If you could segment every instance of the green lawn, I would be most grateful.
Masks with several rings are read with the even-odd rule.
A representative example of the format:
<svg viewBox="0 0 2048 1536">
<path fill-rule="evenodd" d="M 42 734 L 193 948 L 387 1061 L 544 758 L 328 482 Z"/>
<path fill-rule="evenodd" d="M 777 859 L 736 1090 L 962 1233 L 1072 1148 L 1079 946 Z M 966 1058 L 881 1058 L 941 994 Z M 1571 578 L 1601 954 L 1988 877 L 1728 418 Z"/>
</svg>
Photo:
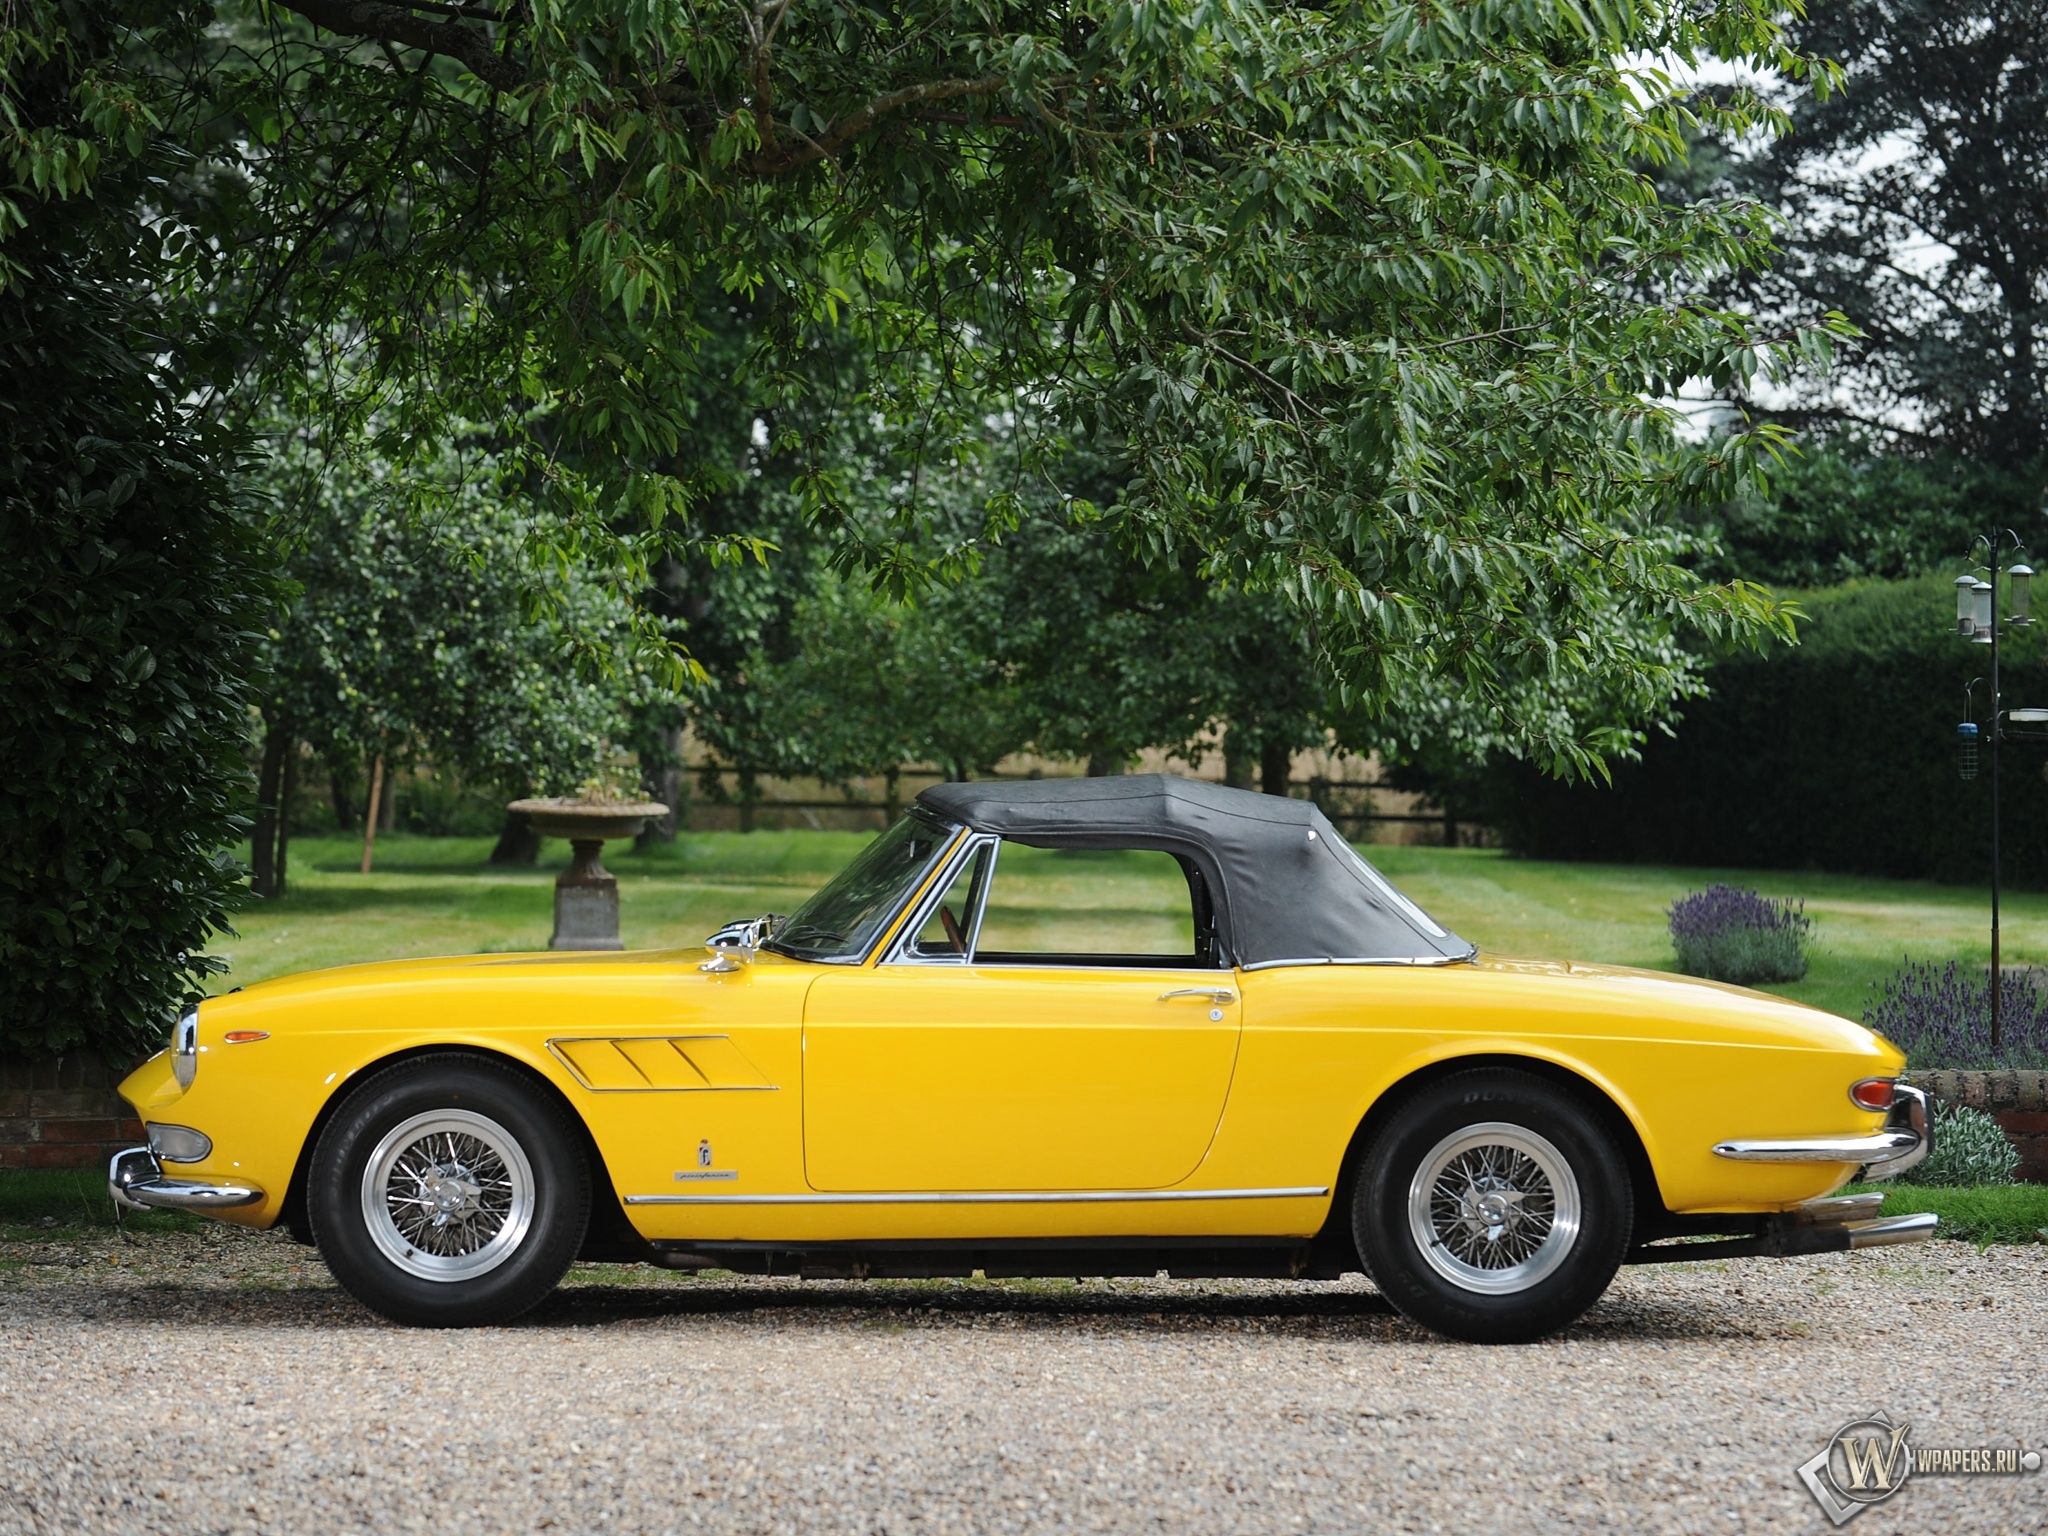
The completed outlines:
<svg viewBox="0 0 2048 1536">
<path fill-rule="evenodd" d="M 1854 1017 L 1902 957 L 1988 961 L 1986 897 L 1975 889 L 1814 874 L 1548 863 L 1509 858 L 1495 851 L 1383 846 L 1367 850 L 1380 867 L 1440 920 L 1490 951 L 1666 968 L 1672 963 L 1663 914 L 1673 900 L 1718 878 L 1758 887 L 1768 895 L 1803 899 L 1816 922 L 1813 967 L 1807 980 L 1769 990 Z M 279 900 L 252 905 L 237 917 L 238 934 L 215 947 L 233 966 L 218 988 L 371 958 L 540 948 L 550 935 L 551 881 L 567 859 L 566 845 L 550 841 L 537 869 L 495 870 L 485 862 L 491 840 L 387 837 L 379 839 L 375 873 L 358 874 L 359 844 L 350 839 L 301 839 L 292 844 L 291 892 Z M 615 844 L 606 861 L 620 880 L 624 936 L 634 946 L 690 945 L 729 919 L 791 909 L 863 846 L 865 833 L 781 832 L 694 834 L 642 855 Z M 2048 895 L 2018 894 L 2007 899 L 2004 954 L 2008 963 L 2048 963 Z M 1042 855 L 1028 877 L 1047 908 L 1068 904 L 1079 868 Z M 1154 904 L 1133 871 L 1127 920 L 1135 932 L 1158 924 Z"/>
<path fill-rule="evenodd" d="M 1932 1212 L 1940 1218 L 1939 1236 L 1984 1243 L 2024 1244 L 2048 1240 L 2048 1186 L 2033 1184 L 1958 1188 L 1881 1184 L 1856 1188 L 1884 1191 L 1886 1198 L 1880 1214 L 1886 1216 Z"/>
</svg>

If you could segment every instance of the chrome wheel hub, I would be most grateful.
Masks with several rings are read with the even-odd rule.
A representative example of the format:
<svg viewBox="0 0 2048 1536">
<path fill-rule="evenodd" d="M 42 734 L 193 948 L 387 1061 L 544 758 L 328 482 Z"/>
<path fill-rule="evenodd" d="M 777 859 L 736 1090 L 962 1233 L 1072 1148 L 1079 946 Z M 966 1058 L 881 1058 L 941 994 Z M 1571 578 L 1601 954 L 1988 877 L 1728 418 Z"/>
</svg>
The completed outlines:
<svg viewBox="0 0 2048 1536">
<path fill-rule="evenodd" d="M 512 1255 L 531 1226 L 536 1198 L 531 1166 L 518 1142 L 499 1123 L 473 1111 L 448 1109 L 415 1116 L 395 1127 L 380 1140 L 365 1166 L 360 1207 L 367 1228 L 382 1253 L 401 1269 L 420 1278 L 439 1281 L 467 1280 L 491 1271 Z"/>
<path fill-rule="evenodd" d="M 1529 1289 L 1553 1273 L 1575 1247 L 1581 1219 L 1580 1193 L 1570 1166 L 1551 1142 L 1525 1127 L 1500 1121 L 1471 1125 L 1441 1140 L 1420 1163 L 1407 1194 L 1411 1234 L 1429 1265 L 1460 1288 L 1482 1294 L 1510 1294 Z"/>
<path fill-rule="evenodd" d="M 416 1203 L 434 1213 L 434 1226 L 444 1226 L 453 1220 L 466 1220 L 478 1214 L 482 1209 L 478 1199 L 482 1186 L 469 1177 L 467 1168 L 436 1169 L 419 1181 Z"/>
</svg>

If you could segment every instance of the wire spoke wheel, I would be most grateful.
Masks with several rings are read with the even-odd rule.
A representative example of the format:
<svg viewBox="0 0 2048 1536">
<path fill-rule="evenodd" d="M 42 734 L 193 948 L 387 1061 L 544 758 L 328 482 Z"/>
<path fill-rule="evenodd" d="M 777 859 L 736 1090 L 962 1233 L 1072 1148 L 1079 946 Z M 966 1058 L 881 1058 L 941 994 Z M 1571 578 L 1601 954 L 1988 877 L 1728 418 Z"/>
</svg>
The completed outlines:
<svg viewBox="0 0 2048 1536">
<path fill-rule="evenodd" d="M 1407 1203 L 1410 1231 L 1425 1260 L 1437 1273 L 1461 1289 L 1487 1295 L 1508 1295 L 1535 1287 L 1566 1261 L 1577 1242 L 1581 1221 L 1580 1189 L 1568 1161 L 1549 1140 L 1522 1126 L 1504 1122 L 1487 1122 L 1463 1128 L 1442 1139 L 1420 1162 L 1409 1185 Z"/>
<path fill-rule="evenodd" d="M 365 1164 L 361 1190 L 361 1212 L 365 1227 L 381 1252 L 402 1270 L 423 1279 L 448 1282 L 471 1279 L 495 1269 L 518 1249 L 534 1219 L 536 1182 L 528 1157 L 516 1138 L 495 1120 L 468 1110 L 448 1108 L 415 1115 L 392 1127 L 376 1145 Z"/>
</svg>

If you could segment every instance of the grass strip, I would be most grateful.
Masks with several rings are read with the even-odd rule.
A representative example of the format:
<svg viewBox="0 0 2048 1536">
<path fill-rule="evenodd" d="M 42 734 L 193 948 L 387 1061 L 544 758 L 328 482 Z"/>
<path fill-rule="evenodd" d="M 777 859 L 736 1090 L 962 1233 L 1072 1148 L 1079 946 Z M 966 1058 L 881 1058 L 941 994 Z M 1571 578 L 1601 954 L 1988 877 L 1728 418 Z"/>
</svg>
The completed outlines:
<svg viewBox="0 0 2048 1536">
<path fill-rule="evenodd" d="M 69 1231 L 114 1228 L 115 1214 L 103 1171 L 97 1168 L 33 1170 L 0 1170 L 0 1232 L 11 1238 L 40 1235 L 50 1229 Z M 130 1212 L 126 1225 L 137 1231 L 196 1231 L 205 1218 L 175 1211 Z"/>
<path fill-rule="evenodd" d="M 1932 1212 L 1940 1218 L 1939 1237 L 1975 1241 L 1981 1245 L 2043 1242 L 2042 1231 L 2048 1228 L 2048 1185 L 2028 1184 L 1969 1187 L 1946 1187 L 1881 1184 L 1856 1186 L 1853 1192 L 1882 1191 L 1886 1198 L 1879 1214 L 1887 1216 Z"/>
</svg>

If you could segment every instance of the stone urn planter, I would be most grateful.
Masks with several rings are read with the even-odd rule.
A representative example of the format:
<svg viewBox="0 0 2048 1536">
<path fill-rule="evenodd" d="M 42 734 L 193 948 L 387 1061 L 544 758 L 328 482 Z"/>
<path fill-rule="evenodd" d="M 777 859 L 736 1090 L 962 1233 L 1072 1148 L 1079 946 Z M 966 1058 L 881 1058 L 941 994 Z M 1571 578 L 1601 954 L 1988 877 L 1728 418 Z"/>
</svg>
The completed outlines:
<svg viewBox="0 0 2048 1536">
<path fill-rule="evenodd" d="M 555 883 L 554 929 L 549 948 L 556 950 L 619 950 L 624 947 L 619 932 L 619 900 L 616 880 L 602 865 L 600 856 L 603 842 L 636 837 L 649 819 L 667 815 L 668 806 L 651 802 L 611 802 L 558 798 L 538 798 L 513 801 L 507 809 L 525 815 L 537 836 L 568 839 L 572 848 L 572 861 Z"/>
</svg>

